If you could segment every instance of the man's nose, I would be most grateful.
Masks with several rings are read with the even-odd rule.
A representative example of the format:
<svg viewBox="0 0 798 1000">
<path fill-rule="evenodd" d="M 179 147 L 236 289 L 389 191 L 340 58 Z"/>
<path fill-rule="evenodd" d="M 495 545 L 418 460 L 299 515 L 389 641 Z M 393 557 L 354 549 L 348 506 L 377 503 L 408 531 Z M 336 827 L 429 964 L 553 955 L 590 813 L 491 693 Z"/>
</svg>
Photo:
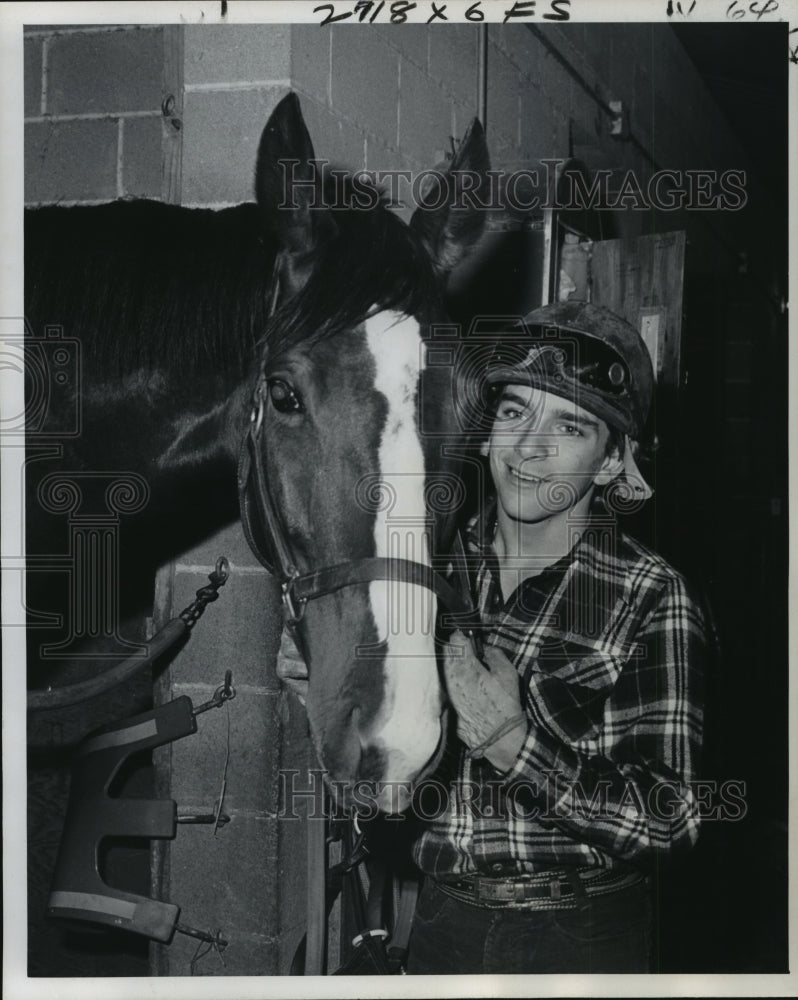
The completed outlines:
<svg viewBox="0 0 798 1000">
<path fill-rule="evenodd" d="M 554 452 L 555 446 L 548 436 L 543 434 L 537 428 L 527 428 L 520 431 L 514 443 L 515 450 L 522 458 L 533 460 L 545 458 Z"/>
</svg>

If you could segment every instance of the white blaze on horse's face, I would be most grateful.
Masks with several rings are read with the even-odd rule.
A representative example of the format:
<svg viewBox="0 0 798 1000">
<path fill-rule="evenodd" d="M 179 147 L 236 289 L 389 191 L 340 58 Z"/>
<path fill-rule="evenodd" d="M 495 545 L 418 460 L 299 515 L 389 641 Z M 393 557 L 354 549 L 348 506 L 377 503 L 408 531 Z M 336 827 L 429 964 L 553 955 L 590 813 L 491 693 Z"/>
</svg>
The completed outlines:
<svg viewBox="0 0 798 1000">
<path fill-rule="evenodd" d="M 406 783 L 423 769 L 435 752 L 440 736 L 441 698 L 436 664 L 434 636 L 435 598 L 425 587 L 390 581 L 375 581 L 369 585 L 369 598 L 379 640 L 386 643 L 384 701 L 369 734 L 369 741 L 383 752 L 386 764 L 382 781 L 395 784 L 378 803 L 385 809 L 408 806 Z M 425 500 L 425 462 L 418 424 L 418 389 L 425 356 L 418 321 L 393 312 L 382 312 L 366 321 L 367 342 L 376 367 L 375 387 L 388 401 L 388 412 L 379 446 L 379 482 L 389 500 L 376 514 L 374 528 L 375 554 L 430 564 L 430 547 Z"/>
</svg>

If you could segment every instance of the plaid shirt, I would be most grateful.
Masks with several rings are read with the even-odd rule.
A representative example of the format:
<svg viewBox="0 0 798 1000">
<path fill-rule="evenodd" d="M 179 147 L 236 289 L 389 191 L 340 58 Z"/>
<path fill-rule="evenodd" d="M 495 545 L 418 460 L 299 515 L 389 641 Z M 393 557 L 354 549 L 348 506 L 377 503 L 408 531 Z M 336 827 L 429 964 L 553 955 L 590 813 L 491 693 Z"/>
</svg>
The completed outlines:
<svg viewBox="0 0 798 1000">
<path fill-rule="evenodd" d="M 479 545 L 474 521 L 469 527 L 469 559 L 478 561 L 476 582 L 486 644 L 495 645 L 509 657 L 518 671 L 529 731 L 513 768 L 502 775 L 485 759 L 469 759 L 459 742 L 452 783 L 421 786 L 416 813 L 429 820 L 413 847 L 415 861 L 426 874 L 437 876 L 475 872 L 498 877 L 563 866 L 646 867 L 653 859 L 692 846 L 698 836 L 699 810 L 689 784 L 695 776 L 702 729 L 702 665 L 705 641 L 703 615 L 682 577 L 650 549 L 620 532 L 611 514 L 574 526 L 578 534 L 568 554 L 524 581 L 505 602 L 501 597 L 498 562 L 489 545 Z"/>
</svg>

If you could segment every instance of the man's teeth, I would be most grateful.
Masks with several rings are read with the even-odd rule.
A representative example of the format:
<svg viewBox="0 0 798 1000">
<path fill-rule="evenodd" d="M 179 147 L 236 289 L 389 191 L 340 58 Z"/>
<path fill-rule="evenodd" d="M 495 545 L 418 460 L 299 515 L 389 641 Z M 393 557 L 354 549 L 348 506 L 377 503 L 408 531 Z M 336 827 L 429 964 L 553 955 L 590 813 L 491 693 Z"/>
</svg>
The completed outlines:
<svg viewBox="0 0 798 1000">
<path fill-rule="evenodd" d="M 512 467 L 509 467 L 511 474 L 516 478 L 524 482 L 534 483 L 538 483 L 542 481 L 540 477 L 532 476 L 533 475 L 523 474 L 518 470 Z"/>
</svg>

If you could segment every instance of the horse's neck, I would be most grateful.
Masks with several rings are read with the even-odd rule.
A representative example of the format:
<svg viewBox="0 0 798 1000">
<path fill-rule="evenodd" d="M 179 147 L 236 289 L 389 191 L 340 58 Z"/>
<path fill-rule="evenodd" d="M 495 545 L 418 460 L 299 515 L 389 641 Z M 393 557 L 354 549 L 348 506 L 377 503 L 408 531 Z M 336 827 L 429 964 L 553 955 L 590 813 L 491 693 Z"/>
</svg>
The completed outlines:
<svg viewBox="0 0 798 1000">
<path fill-rule="evenodd" d="M 164 472 L 178 472 L 182 470 L 197 469 L 210 463 L 235 463 L 244 431 L 251 392 L 248 381 L 245 385 L 238 385 L 224 398 L 208 398 L 196 405 L 192 412 L 176 415 L 172 423 L 173 432 L 171 444 L 157 457 L 157 467 Z"/>
</svg>

